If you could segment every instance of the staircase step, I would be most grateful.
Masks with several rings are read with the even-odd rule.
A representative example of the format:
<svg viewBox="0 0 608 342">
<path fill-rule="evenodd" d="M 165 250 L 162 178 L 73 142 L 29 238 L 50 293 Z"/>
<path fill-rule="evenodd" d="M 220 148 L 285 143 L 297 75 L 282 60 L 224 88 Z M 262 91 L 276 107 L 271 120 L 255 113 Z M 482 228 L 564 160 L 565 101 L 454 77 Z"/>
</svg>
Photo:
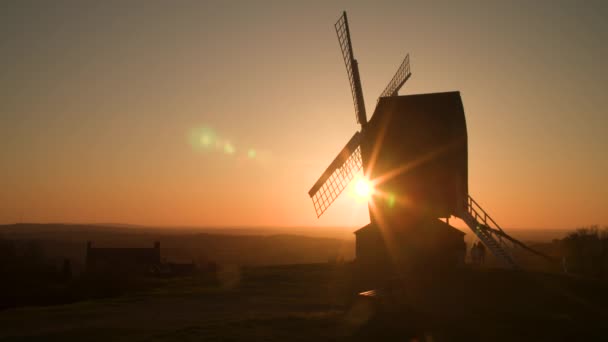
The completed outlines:
<svg viewBox="0 0 608 342">
<path fill-rule="evenodd" d="M 492 233 L 492 232 L 480 227 L 489 227 L 483 222 L 479 222 L 469 211 L 464 215 L 463 219 L 469 227 L 477 236 L 488 248 L 494 255 L 498 257 L 502 260 L 508 265 L 514 268 L 518 267 L 508 253 L 504 250 L 500 244 L 496 239 Z"/>
</svg>

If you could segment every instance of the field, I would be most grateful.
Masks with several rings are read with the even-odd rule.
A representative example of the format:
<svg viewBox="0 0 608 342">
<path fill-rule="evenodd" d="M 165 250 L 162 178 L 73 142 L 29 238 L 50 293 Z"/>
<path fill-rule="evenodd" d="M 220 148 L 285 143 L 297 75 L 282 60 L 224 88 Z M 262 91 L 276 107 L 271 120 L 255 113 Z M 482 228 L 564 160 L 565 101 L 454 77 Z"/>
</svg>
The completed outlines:
<svg viewBox="0 0 608 342">
<path fill-rule="evenodd" d="M 337 340 L 462 340 L 569 340 L 599 339 L 608 332 L 605 322 L 608 305 L 608 292 L 605 284 L 570 276 L 497 270 L 466 269 L 452 275 L 438 274 L 405 279 L 398 300 L 369 301 L 352 296 L 353 284 L 352 265 L 311 264 L 301 265 L 238 268 L 225 266 L 214 276 L 202 274 L 178 279 L 162 279 L 151 289 L 118 297 L 50 307 L 27 307 L 0 311 L 0 340 L 28 340 L 35 339 L 71 341 L 156 341 L 271 340 L 282 341 Z"/>
</svg>

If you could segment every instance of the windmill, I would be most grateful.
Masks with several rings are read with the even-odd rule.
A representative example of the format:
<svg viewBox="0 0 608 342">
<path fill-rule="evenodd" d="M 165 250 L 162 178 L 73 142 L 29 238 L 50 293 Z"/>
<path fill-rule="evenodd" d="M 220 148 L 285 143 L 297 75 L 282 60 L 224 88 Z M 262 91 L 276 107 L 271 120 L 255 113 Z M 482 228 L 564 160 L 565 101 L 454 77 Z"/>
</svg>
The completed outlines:
<svg viewBox="0 0 608 342">
<path fill-rule="evenodd" d="M 349 184 L 361 169 L 374 188 L 374 194 L 369 202 L 370 223 L 356 232 L 356 258 L 358 262 L 377 265 L 390 260 L 424 260 L 425 266 L 430 259 L 443 264 L 456 263 L 456 255 L 465 256 L 464 234 L 449 225 L 449 218 L 453 216 L 461 218 L 487 248 L 508 267 L 516 268 L 517 264 L 510 251 L 515 247 L 543 256 L 505 233 L 468 193 L 468 167 L 466 122 L 460 92 L 450 92 L 399 96 L 398 92 L 411 76 L 409 55 L 407 55 L 380 96 L 372 117 L 367 119 L 358 63 L 354 56 L 346 12 L 343 12 L 335 27 L 348 76 L 354 104 L 356 119 L 361 128 L 350 139 L 308 192 L 318 218 L 324 213 Z"/>
</svg>

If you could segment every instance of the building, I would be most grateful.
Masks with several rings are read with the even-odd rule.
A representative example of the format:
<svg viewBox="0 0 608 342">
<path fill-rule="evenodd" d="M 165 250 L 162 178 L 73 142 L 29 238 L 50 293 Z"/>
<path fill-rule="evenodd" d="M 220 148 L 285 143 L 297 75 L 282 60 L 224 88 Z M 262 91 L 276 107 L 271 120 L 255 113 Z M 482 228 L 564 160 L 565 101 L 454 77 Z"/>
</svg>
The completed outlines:
<svg viewBox="0 0 608 342">
<path fill-rule="evenodd" d="M 380 220 L 392 225 L 403 226 L 402 219 L 411 220 L 411 216 L 420 217 L 448 218 L 452 215 L 458 216 L 467 199 L 468 189 L 468 153 L 466 120 L 460 92 L 445 92 L 380 98 L 377 107 L 367 125 L 361 142 L 361 146 L 364 169 L 369 179 L 377 183 L 375 187 L 378 192 L 388 196 L 373 196 L 375 211 L 370 211 L 371 221 Z"/>
<path fill-rule="evenodd" d="M 369 209 L 371 223 L 356 232 L 356 260 L 363 269 L 373 271 L 392 267 L 401 270 L 426 270 L 452 268 L 464 262 L 466 250 L 463 232 L 440 220 L 459 215 L 466 201 L 468 190 L 467 131 L 464 111 L 459 91 L 380 98 L 374 114 L 368 123 L 361 144 L 363 162 L 369 179 L 374 183 L 376 194 L 372 197 Z"/>
<path fill-rule="evenodd" d="M 385 270 L 387 266 L 397 270 L 441 269 L 453 268 L 463 264 L 466 253 L 466 246 L 464 240 L 465 233 L 438 219 L 413 221 L 410 225 L 398 228 L 400 229 L 384 227 L 371 223 L 356 231 L 356 262 L 365 269 L 372 270 Z"/>
<path fill-rule="evenodd" d="M 87 271 L 125 271 L 141 273 L 148 273 L 157 270 L 161 263 L 160 250 L 160 242 L 155 242 L 152 248 L 119 248 L 93 247 L 92 242 L 87 242 L 86 261 L 86 265 Z"/>
</svg>

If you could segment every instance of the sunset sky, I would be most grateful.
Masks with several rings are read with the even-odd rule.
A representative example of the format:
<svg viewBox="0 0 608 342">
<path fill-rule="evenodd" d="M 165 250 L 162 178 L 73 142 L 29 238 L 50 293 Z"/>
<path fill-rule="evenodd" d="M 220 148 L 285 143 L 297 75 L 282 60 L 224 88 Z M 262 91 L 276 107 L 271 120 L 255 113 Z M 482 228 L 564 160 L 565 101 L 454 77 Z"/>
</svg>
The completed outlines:
<svg viewBox="0 0 608 342">
<path fill-rule="evenodd" d="M 349 85 L 333 25 L 343 9 L 348 12 L 354 51 L 359 63 L 368 115 L 406 53 L 410 53 L 413 75 L 400 94 L 460 90 L 466 114 L 469 140 L 469 191 L 502 226 L 520 228 L 573 228 L 582 224 L 608 224 L 608 2 L 515 1 L 463 2 L 310 2 L 97 1 L 17 1 L 0 4 L 0 223 L 28 222 L 119 223 L 165 226 L 360 226 L 368 222 L 366 203 L 356 200 L 348 190 L 321 219 L 317 219 L 307 192 L 357 128 Z"/>
</svg>

